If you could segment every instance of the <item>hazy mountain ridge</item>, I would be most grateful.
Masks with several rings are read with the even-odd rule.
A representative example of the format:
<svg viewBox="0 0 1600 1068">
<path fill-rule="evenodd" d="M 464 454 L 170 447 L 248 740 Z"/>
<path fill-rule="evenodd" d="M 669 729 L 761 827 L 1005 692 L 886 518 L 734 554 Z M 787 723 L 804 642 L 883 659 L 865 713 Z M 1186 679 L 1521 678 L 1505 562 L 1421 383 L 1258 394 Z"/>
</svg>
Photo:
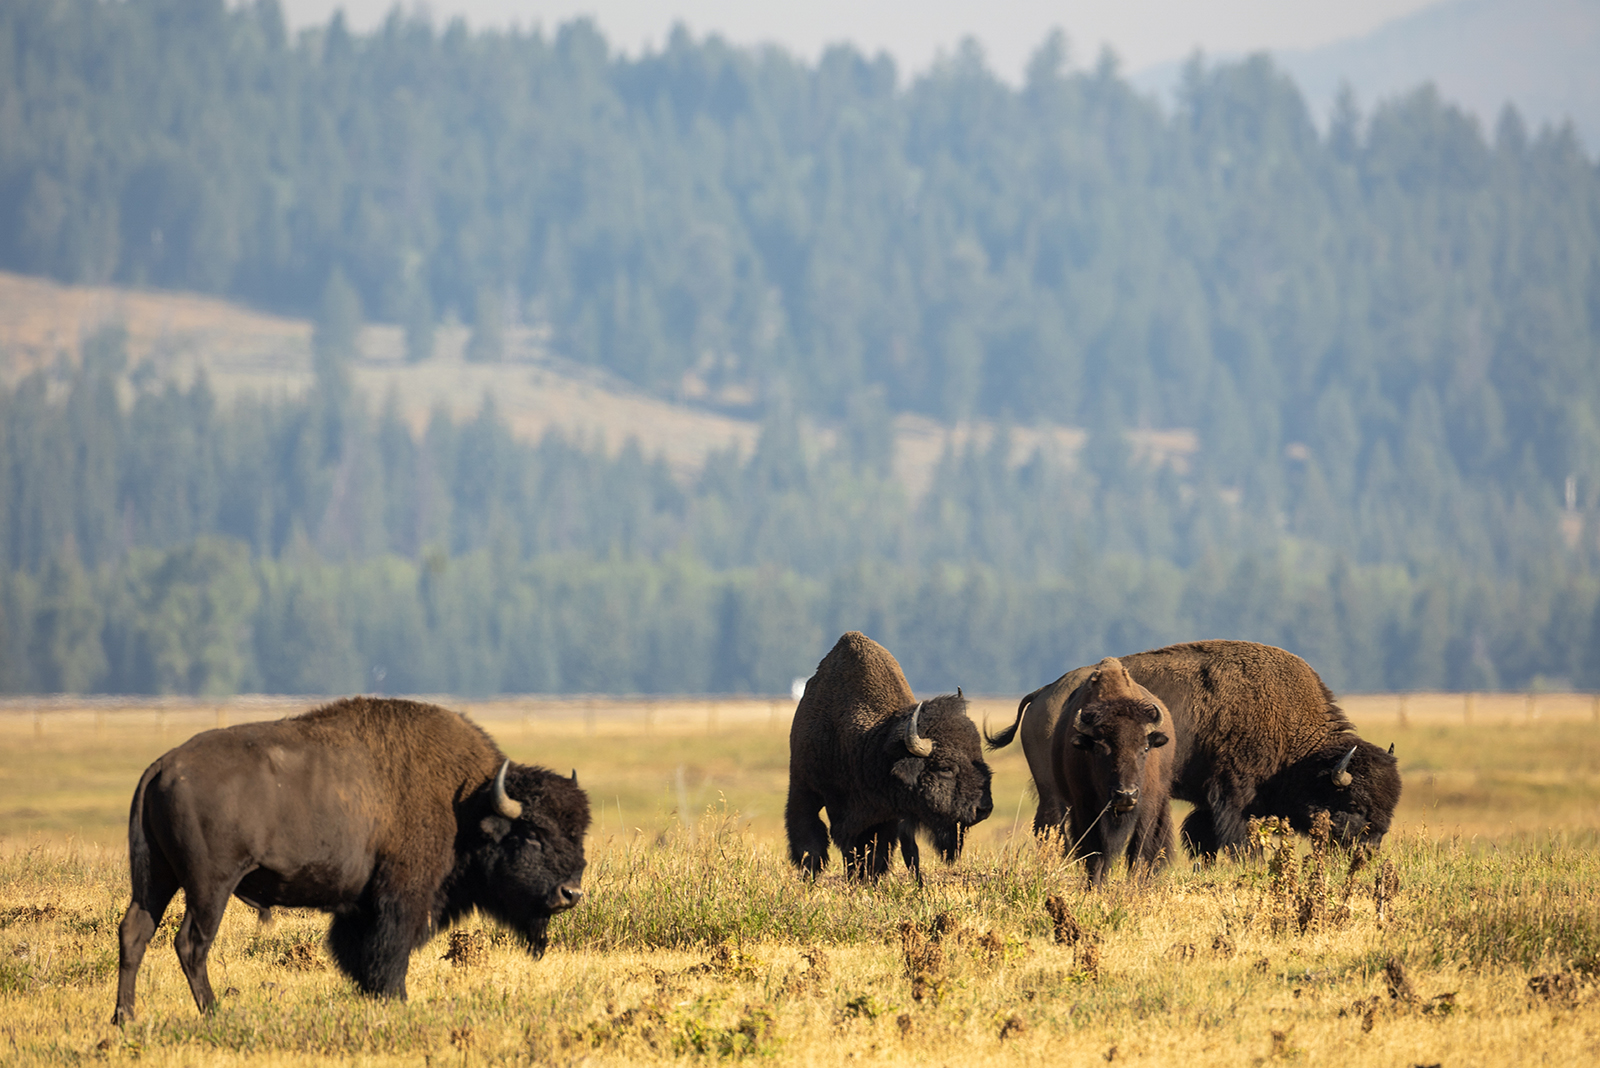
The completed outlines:
<svg viewBox="0 0 1600 1068">
<path fill-rule="evenodd" d="M 1447 0 L 1393 21 L 1361 36 L 1314 48 L 1272 50 L 1273 59 L 1295 79 L 1319 123 L 1326 123 L 1342 88 L 1348 83 L 1363 111 L 1429 82 L 1435 85 L 1441 96 L 1475 115 L 1485 130 L 1492 131 L 1505 105 L 1513 104 L 1529 127 L 1571 125 L 1591 157 L 1600 152 L 1600 3 L 1595 0 Z M 1134 83 L 1169 100 L 1181 82 L 1184 60 L 1144 69 L 1133 76 Z M 1237 59 L 1230 53 L 1206 57 L 1213 62 Z"/>
</svg>

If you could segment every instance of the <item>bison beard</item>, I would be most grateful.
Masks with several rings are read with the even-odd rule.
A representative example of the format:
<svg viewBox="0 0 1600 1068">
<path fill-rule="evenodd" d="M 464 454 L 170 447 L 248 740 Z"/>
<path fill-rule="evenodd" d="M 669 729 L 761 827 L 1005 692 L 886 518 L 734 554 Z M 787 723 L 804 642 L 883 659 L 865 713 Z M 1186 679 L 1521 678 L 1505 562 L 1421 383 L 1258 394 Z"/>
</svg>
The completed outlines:
<svg viewBox="0 0 1600 1068">
<path fill-rule="evenodd" d="M 131 806 L 129 834 L 132 899 L 121 926 L 116 1023 L 133 1017 L 136 976 L 150 938 L 176 891 L 184 890 L 186 909 L 174 945 L 197 1005 L 203 1012 L 214 1003 L 206 959 L 230 895 L 260 910 L 276 905 L 324 909 L 334 914 L 327 941 L 336 964 L 366 993 L 404 998 L 409 955 L 415 948 L 477 908 L 519 933 L 536 956 L 545 950 L 550 916 L 577 903 L 589 813 L 587 798 L 576 782 L 541 768 L 511 764 L 482 730 L 463 717 L 438 707 L 399 700 L 354 698 L 290 719 L 202 733 L 158 759 L 142 776 Z"/>
<path fill-rule="evenodd" d="M 830 836 L 843 854 L 849 878 L 876 878 L 886 870 L 897 841 L 907 867 L 921 879 L 917 828 L 929 830 L 943 859 L 949 864 L 959 857 L 965 830 L 991 813 L 990 772 L 982 757 L 980 738 L 966 713 L 966 700 L 959 693 L 917 703 L 895 659 L 885 648 L 860 633 L 842 635 L 808 682 L 791 727 L 790 779 L 785 818 L 791 861 L 812 877 L 826 867 Z M 828 826 L 818 817 L 818 809 L 827 809 Z"/>
</svg>

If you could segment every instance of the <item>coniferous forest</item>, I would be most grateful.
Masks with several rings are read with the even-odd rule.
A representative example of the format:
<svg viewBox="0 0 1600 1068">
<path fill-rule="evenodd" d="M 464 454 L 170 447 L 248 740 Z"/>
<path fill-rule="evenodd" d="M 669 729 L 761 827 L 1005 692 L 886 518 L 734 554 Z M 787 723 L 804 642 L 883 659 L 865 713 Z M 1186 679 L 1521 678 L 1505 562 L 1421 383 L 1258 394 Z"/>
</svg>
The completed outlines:
<svg viewBox="0 0 1600 1068">
<path fill-rule="evenodd" d="M 1528 129 L 1510 108 L 1489 131 L 1429 89 L 1316 117 L 1267 59 L 1191 67 L 1173 107 L 1136 94 L 1110 57 L 1077 57 L 1061 35 L 1042 42 L 1022 86 L 1005 84 L 966 46 L 917 78 L 842 46 L 812 62 L 680 33 L 654 53 L 624 57 L 583 21 L 545 32 L 480 32 L 396 14 L 369 36 L 330 25 L 292 36 L 273 0 L 15 0 L 0 7 L 0 268 L 82 282 L 204 291 L 319 322 L 316 387 L 301 398 L 220 402 L 207 386 L 130 376 L 123 337 L 107 328 L 67 363 L 0 390 L 0 691 L 780 692 L 845 629 L 864 629 L 896 652 L 918 690 L 1024 691 L 1098 657 L 1196 637 L 1250 637 L 1301 652 L 1337 690 L 1600 686 L 1600 168 L 1568 129 Z M 440 415 L 418 436 L 383 399 L 353 393 L 346 365 L 351 321 L 395 322 L 415 338 L 451 316 L 485 337 L 502 321 L 547 325 L 554 350 L 663 397 L 691 378 L 763 421 L 756 448 L 716 454 L 690 479 L 633 446 L 613 455 L 580 441 L 517 442 L 490 403 L 465 424 Z M 1084 427 L 1078 456 L 1010 462 L 1010 440 L 946 452 L 926 494 L 913 496 L 891 476 L 892 416 Z M 1127 431 L 1179 428 L 1199 441 L 1184 463 L 1153 464 L 1129 448 Z"/>
</svg>

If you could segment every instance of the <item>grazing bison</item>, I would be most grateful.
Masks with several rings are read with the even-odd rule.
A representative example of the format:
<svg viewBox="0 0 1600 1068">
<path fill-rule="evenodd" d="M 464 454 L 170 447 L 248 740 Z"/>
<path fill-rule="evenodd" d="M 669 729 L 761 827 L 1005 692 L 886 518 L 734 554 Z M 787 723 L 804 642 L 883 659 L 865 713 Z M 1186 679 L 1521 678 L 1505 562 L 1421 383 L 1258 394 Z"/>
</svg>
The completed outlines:
<svg viewBox="0 0 1600 1068">
<path fill-rule="evenodd" d="M 1182 827 L 1182 837 L 1191 854 L 1206 856 L 1245 844 L 1252 816 L 1285 816 L 1299 832 L 1308 833 L 1316 811 L 1329 811 L 1336 842 L 1365 851 L 1377 850 L 1387 832 L 1402 788 L 1393 753 L 1360 739 L 1318 675 L 1304 660 L 1282 649 L 1250 642 L 1214 640 L 1175 645 L 1119 658 L 1132 678 L 1168 706 L 1174 727 L 1172 796 L 1195 805 Z M 1065 800 L 1054 790 L 1050 767 L 1050 741 L 1065 704 L 1093 668 L 1083 666 L 1021 699 L 1015 723 L 988 739 L 991 749 L 1007 745 L 1021 728 L 1024 749 L 1039 795 L 1035 831 L 1059 825 Z"/>
<path fill-rule="evenodd" d="M 587 798 L 576 782 L 541 768 L 510 763 L 485 732 L 458 713 L 411 701 L 357 697 L 288 719 L 203 732 L 159 758 L 143 773 L 133 797 L 128 831 L 133 898 L 120 926 L 120 958 L 115 1023 L 133 1017 L 136 976 L 149 941 L 175 892 L 185 891 L 185 914 L 173 943 L 197 1006 L 204 1012 L 214 1002 L 206 960 L 230 895 L 260 910 L 276 905 L 318 908 L 334 914 L 327 942 L 335 962 L 365 993 L 403 998 L 410 952 L 476 908 L 519 933 L 536 957 L 545 951 L 550 916 L 578 903 L 584 862 L 583 840 L 590 818 Z"/>
<path fill-rule="evenodd" d="M 990 770 L 983 757 L 980 736 L 967 715 L 965 698 L 959 693 L 917 703 L 894 656 L 867 636 L 853 631 L 842 636 L 807 683 L 791 728 L 790 780 L 785 819 L 791 860 L 807 874 L 815 877 L 827 864 L 829 833 L 817 812 L 826 807 L 833 840 L 843 853 L 849 878 L 877 877 L 886 870 L 894 841 L 898 838 L 906 865 L 921 879 L 916 829 L 927 828 L 946 863 L 958 858 L 965 830 L 991 813 Z"/>
<path fill-rule="evenodd" d="M 1119 660 L 1105 657 L 1072 694 L 1057 723 L 1051 746 L 1056 793 L 1065 799 L 1069 818 L 1069 850 L 1085 857 L 1091 884 L 1099 885 L 1120 856 L 1126 856 L 1131 869 L 1137 864 L 1154 870 L 1167 863 L 1172 847 L 1172 825 L 1169 799 L 1172 720 L 1165 706 L 1131 678 Z"/>
</svg>

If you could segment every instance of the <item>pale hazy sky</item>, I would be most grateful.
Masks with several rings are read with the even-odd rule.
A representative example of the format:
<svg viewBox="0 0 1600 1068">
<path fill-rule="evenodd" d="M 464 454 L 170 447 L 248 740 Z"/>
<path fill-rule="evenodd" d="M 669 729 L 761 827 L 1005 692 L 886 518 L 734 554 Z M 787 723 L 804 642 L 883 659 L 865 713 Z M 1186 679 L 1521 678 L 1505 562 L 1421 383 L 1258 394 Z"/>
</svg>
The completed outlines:
<svg viewBox="0 0 1600 1068">
<path fill-rule="evenodd" d="M 1040 0 L 807 0 L 801 3 L 765 3 L 754 0 L 432 0 L 424 6 L 439 25 L 459 13 L 474 27 L 541 24 L 548 29 L 579 15 L 593 15 L 613 45 L 633 54 L 648 46 L 659 46 L 674 22 L 683 21 L 697 37 L 713 31 L 739 44 L 775 42 L 811 60 L 828 44 L 846 39 L 865 51 L 889 50 L 905 73 L 921 70 L 942 50 L 948 52 L 967 34 L 982 42 L 992 67 L 1007 78 L 1017 79 L 1027 59 L 1052 27 L 1062 27 L 1069 39 L 1075 64 L 1091 65 L 1103 44 L 1111 44 L 1129 72 L 1189 54 L 1197 48 L 1212 53 L 1311 47 L 1362 34 L 1390 20 L 1430 5 L 1437 0 L 1081 0 L 1069 3 Z M 282 0 L 292 26 L 323 24 L 341 6 L 353 29 L 370 30 L 395 6 L 394 0 Z M 408 11 L 419 5 L 407 0 L 401 6 Z"/>
</svg>

